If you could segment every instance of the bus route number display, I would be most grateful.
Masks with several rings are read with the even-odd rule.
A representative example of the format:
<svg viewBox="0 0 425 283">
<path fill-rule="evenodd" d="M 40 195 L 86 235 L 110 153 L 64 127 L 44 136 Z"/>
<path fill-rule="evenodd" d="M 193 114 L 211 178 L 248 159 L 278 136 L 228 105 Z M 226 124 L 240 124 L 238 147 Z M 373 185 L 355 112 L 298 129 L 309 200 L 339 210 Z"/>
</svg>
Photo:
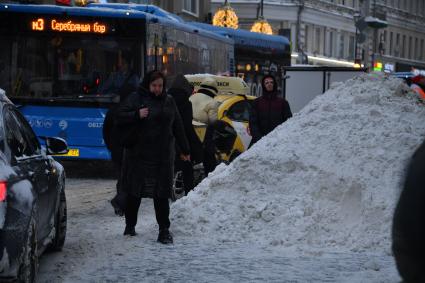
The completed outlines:
<svg viewBox="0 0 425 283">
<path fill-rule="evenodd" d="M 45 31 L 68 32 L 77 32 L 90 33 L 103 34 L 107 32 L 107 25 L 102 23 L 96 22 L 76 22 L 72 20 L 62 20 L 52 19 L 46 20 L 42 18 L 40 18 L 31 21 L 31 30 L 36 31 Z"/>
</svg>

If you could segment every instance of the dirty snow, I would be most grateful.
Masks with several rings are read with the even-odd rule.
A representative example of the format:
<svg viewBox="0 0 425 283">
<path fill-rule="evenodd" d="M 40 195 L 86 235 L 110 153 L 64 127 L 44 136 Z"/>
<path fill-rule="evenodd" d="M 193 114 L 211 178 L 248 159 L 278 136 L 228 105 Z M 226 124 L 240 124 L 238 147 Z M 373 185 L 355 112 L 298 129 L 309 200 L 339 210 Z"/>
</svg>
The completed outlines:
<svg viewBox="0 0 425 283">
<path fill-rule="evenodd" d="M 108 201 L 114 195 L 114 181 L 97 179 L 67 179 L 68 210 L 69 214 L 67 239 L 63 252 L 45 255 L 41 260 L 39 282 L 310 282 L 400 282 L 390 251 L 390 231 L 392 214 L 407 160 L 424 137 L 425 127 L 422 122 L 425 117 L 425 109 L 399 80 L 385 78 L 375 75 L 366 75 L 335 86 L 258 143 L 228 166 L 221 165 L 190 194 L 174 203 L 171 208 L 172 223 L 171 228 L 175 241 L 175 245 L 165 246 L 156 243 L 157 229 L 152 200 L 142 200 L 136 237 L 123 237 L 124 219 L 115 216 Z"/>
<path fill-rule="evenodd" d="M 250 242 L 262 245 L 289 248 L 298 251 L 323 251 L 390 252 L 390 229 L 393 211 L 407 160 L 425 136 L 425 108 L 401 80 L 373 74 L 367 74 L 333 86 L 330 91 L 318 97 L 286 123 L 281 126 L 228 166 L 219 166 L 211 176 L 203 181 L 189 196 L 176 203 L 172 209 L 173 227 L 181 233 L 196 237 L 207 235 L 209 240 L 220 242 Z"/>
</svg>

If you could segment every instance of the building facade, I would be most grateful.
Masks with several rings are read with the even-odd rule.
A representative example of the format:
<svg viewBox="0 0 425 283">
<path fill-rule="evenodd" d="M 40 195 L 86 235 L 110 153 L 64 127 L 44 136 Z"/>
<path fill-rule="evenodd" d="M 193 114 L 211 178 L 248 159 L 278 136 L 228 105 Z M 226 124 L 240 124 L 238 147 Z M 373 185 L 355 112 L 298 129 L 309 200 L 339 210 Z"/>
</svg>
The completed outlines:
<svg viewBox="0 0 425 283">
<path fill-rule="evenodd" d="M 384 64 L 393 65 L 393 70 L 397 71 L 397 62 L 414 66 L 425 66 L 424 42 L 425 38 L 425 1 L 421 0 L 263 0 L 263 15 L 273 27 L 274 34 L 279 34 L 289 37 L 292 44 L 294 63 L 307 63 L 300 54 L 307 54 L 309 64 L 332 65 L 352 65 L 355 58 L 360 59 L 363 64 L 370 66 L 379 59 Z M 239 18 L 240 28 L 249 29 L 258 17 L 261 5 L 259 0 L 234 0 L 229 2 L 236 11 Z M 374 20 L 386 26 L 385 28 L 375 28 L 368 26 L 356 24 L 365 20 Z M 212 0 L 211 9 L 212 14 L 222 5 L 224 1 Z"/>
<path fill-rule="evenodd" d="M 172 1 L 168 0 L 153 0 L 151 1 L 144 1 L 157 6 L 158 6 L 167 11 L 178 15 L 187 21 L 193 21 L 206 22 L 210 21 L 211 1 L 187 0 L 176 0 Z"/>
<path fill-rule="evenodd" d="M 389 0 L 373 1 L 369 0 L 370 4 L 368 13 L 373 15 L 374 9 L 385 12 L 388 24 L 387 28 L 379 30 L 377 36 L 369 36 L 371 52 L 377 54 L 382 60 L 384 67 L 387 66 L 387 69 L 392 69 L 396 71 L 410 71 L 412 67 L 418 69 L 425 70 L 425 48 L 424 44 L 425 38 L 425 0 Z"/>
</svg>

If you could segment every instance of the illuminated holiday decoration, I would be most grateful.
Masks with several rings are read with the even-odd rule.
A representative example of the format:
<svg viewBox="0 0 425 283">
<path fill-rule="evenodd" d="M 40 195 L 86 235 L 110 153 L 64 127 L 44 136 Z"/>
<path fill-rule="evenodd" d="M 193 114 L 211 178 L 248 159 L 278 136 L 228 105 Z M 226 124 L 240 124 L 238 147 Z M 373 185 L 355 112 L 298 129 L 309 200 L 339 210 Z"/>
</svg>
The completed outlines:
<svg viewBox="0 0 425 283">
<path fill-rule="evenodd" d="M 234 10 L 226 0 L 223 6 L 217 10 L 213 18 L 213 25 L 216 26 L 226 27 L 236 29 L 238 28 L 238 18 Z"/>
<path fill-rule="evenodd" d="M 272 35 L 273 33 L 272 27 L 271 26 L 263 16 L 263 0 L 261 0 L 260 5 L 260 10 L 261 14 L 255 22 L 251 28 L 251 32 L 255 32 L 267 34 Z"/>
<path fill-rule="evenodd" d="M 272 35 L 273 33 L 272 28 L 268 22 L 267 21 L 267 20 L 260 18 L 254 23 L 251 29 L 251 32 L 255 32 L 267 34 Z"/>
</svg>

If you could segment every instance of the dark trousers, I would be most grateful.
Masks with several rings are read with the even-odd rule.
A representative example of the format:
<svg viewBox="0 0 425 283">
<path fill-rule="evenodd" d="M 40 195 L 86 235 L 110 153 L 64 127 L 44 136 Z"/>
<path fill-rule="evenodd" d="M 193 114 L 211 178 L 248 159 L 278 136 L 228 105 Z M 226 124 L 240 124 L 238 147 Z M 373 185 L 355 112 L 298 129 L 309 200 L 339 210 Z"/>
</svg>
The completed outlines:
<svg viewBox="0 0 425 283">
<path fill-rule="evenodd" d="M 169 203 L 167 198 L 154 198 L 154 205 L 157 222 L 160 230 L 164 229 L 168 229 L 170 226 L 169 214 L 170 210 Z M 127 206 L 125 212 L 126 225 L 132 227 L 136 226 L 137 222 L 138 211 L 141 203 L 141 198 L 129 195 L 127 198 Z"/>
<path fill-rule="evenodd" d="M 194 172 L 192 162 L 188 161 L 184 161 L 180 159 L 176 160 L 176 171 L 182 171 L 182 174 L 185 192 L 186 196 L 194 187 Z"/>
</svg>

